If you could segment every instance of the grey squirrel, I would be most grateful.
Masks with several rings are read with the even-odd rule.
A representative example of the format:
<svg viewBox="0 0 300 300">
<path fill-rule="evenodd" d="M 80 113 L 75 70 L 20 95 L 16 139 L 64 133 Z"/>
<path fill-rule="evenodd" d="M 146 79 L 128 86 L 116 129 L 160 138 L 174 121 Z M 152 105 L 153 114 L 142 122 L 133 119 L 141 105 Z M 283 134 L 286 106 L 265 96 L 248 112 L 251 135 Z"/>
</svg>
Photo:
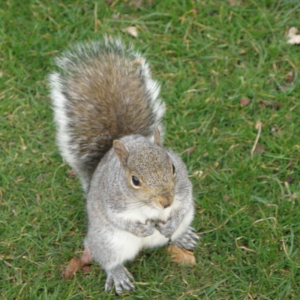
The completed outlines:
<svg viewBox="0 0 300 300">
<path fill-rule="evenodd" d="M 161 246 L 171 243 L 186 249 L 193 249 L 198 239 L 194 229 L 190 225 L 193 219 L 194 211 L 192 188 L 185 165 L 178 155 L 162 146 L 161 137 L 163 133 L 162 120 L 165 110 L 165 105 L 159 97 L 160 87 L 151 77 L 149 66 L 145 59 L 130 46 L 125 46 L 120 39 L 106 38 L 102 41 L 79 44 L 55 60 L 61 71 L 52 73 L 49 79 L 54 111 L 54 117 L 57 128 L 57 141 L 62 157 L 78 174 L 87 198 L 88 229 L 84 244 L 85 249 L 81 259 L 86 263 L 93 261 L 98 262 L 107 274 L 105 290 L 110 291 L 114 285 L 117 293 L 121 294 L 123 290 L 133 290 L 134 286 L 129 279 L 133 277 L 124 266 L 125 262 L 133 259 L 141 249 Z"/>
</svg>

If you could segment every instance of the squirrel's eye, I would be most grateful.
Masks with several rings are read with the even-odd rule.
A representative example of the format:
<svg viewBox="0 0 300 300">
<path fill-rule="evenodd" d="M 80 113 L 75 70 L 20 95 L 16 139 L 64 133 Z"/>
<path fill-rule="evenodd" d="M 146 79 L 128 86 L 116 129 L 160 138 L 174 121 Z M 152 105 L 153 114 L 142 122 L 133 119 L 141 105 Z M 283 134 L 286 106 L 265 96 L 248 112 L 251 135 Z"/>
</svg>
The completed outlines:
<svg viewBox="0 0 300 300">
<path fill-rule="evenodd" d="M 140 185 L 140 181 L 139 180 L 136 176 L 132 176 L 132 181 L 133 185 L 138 186 Z"/>
<path fill-rule="evenodd" d="M 172 164 L 173 175 L 174 173 L 175 175 L 176 170 L 174 164 Z"/>
</svg>

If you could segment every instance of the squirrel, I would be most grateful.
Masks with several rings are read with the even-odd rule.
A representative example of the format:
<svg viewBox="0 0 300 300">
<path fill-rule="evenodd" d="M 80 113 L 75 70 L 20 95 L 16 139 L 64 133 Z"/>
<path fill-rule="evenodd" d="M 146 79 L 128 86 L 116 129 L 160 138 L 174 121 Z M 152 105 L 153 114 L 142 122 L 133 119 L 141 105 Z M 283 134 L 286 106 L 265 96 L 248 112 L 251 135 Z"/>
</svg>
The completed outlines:
<svg viewBox="0 0 300 300">
<path fill-rule="evenodd" d="M 62 158 L 77 172 L 86 195 L 88 224 L 87 233 L 84 242 L 84 251 L 81 259 L 85 264 L 95 261 L 104 269 L 107 275 L 105 290 L 110 291 L 114 285 L 117 294 L 121 294 L 123 290 L 131 290 L 135 288 L 131 281 L 133 277 L 124 266 L 124 263 L 135 258 L 141 249 L 166 245 L 170 243 L 189 250 L 195 247 L 199 238 L 191 226 L 194 214 L 194 206 L 191 183 L 188 177 L 186 166 L 177 154 L 163 147 L 162 143 L 163 129 L 162 119 L 165 112 L 165 103 L 159 98 L 160 86 L 151 76 L 149 65 L 139 52 L 135 51 L 132 45 L 126 46 L 119 38 L 113 39 L 105 38 L 101 41 L 79 44 L 63 53 L 55 62 L 61 71 L 50 74 L 49 81 L 55 121 L 57 128 L 57 142 Z"/>
</svg>

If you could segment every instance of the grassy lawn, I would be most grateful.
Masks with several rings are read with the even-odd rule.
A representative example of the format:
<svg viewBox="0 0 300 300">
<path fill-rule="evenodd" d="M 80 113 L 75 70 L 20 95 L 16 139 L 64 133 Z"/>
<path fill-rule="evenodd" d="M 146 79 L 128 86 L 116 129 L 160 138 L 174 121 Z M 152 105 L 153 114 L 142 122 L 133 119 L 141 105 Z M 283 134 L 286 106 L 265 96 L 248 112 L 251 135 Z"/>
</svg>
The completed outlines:
<svg viewBox="0 0 300 300">
<path fill-rule="evenodd" d="M 125 299 L 300 299 L 300 203 L 300 124 L 299 45 L 287 45 L 285 34 L 288 27 L 299 27 L 300 2 L 296 0 L 177 1 L 173 0 L 158 1 L 145 0 L 138 10 L 134 4 L 139 1 L 74 1 L 7 0 L 0 3 L 0 158 L 0 299 L 113 299 L 116 295 L 104 293 L 105 274 L 95 263 L 88 273 L 80 272 L 74 278 L 63 282 L 61 274 L 68 261 L 75 255 L 80 256 L 86 228 L 85 201 L 78 180 L 62 161 L 55 144 L 55 133 L 46 77 L 53 68 L 52 59 L 70 44 L 80 41 L 99 39 L 105 34 L 113 36 L 121 35 L 125 42 L 133 42 L 140 51 L 145 52 L 155 77 L 162 85 L 161 95 L 167 104 L 165 144 L 180 153 L 188 168 L 194 187 L 196 214 L 193 224 L 202 237 L 195 251 L 197 267 L 181 267 L 172 262 L 163 249 L 142 252 L 135 260 L 127 265 L 135 278 L 136 292 L 123 294 Z M 139 35 L 136 39 L 122 30 L 129 26 L 136 26 Z M 257 148 L 253 148 L 257 138 Z"/>
</svg>

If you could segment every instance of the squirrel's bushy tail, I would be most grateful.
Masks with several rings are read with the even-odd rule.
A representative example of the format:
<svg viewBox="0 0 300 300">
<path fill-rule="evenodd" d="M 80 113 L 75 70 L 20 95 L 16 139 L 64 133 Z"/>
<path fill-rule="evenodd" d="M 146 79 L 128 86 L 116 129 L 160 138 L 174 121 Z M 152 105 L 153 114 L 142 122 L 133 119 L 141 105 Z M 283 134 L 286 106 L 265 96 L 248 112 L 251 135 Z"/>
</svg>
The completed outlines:
<svg viewBox="0 0 300 300">
<path fill-rule="evenodd" d="M 55 60 L 61 71 L 50 74 L 50 85 L 54 111 L 54 117 L 57 127 L 57 141 L 62 156 L 65 160 L 78 174 L 81 180 L 84 190 L 87 191 L 93 173 L 101 159 L 112 146 L 112 141 L 125 135 L 138 134 L 145 136 L 151 136 L 156 125 L 161 129 L 165 106 L 159 97 L 160 88 L 157 82 L 151 78 L 149 66 L 139 53 L 134 51 L 132 46 L 127 47 L 118 39 L 111 40 L 107 38 L 100 42 L 92 42 L 88 44 L 79 44 Z"/>
</svg>

